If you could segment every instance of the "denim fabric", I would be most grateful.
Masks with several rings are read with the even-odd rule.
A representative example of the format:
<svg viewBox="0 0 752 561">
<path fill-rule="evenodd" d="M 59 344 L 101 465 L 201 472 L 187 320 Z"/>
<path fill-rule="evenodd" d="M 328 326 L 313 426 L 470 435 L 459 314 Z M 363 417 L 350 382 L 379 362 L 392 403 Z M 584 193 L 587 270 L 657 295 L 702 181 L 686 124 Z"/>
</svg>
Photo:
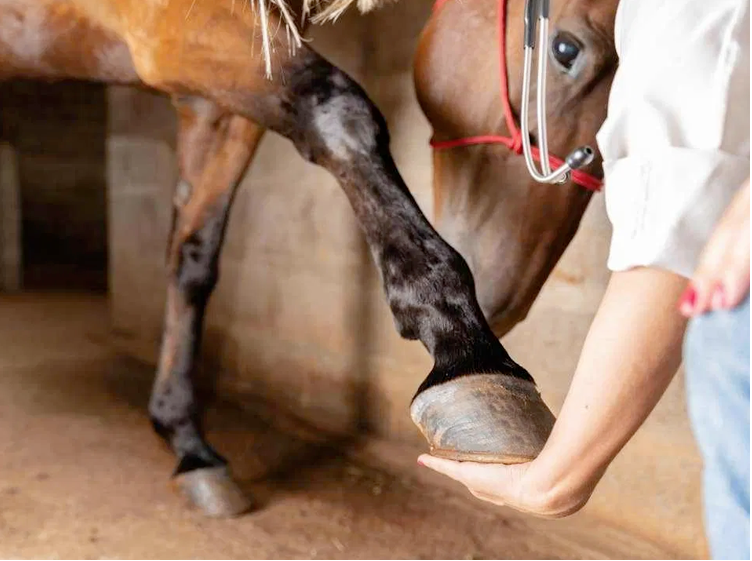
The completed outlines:
<svg viewBox="0 0 752 561">
<path fill-rule="evenodd" d="M 750 319 L 749 296 L 746 301 L 733 310 L 712 312 L 693 319 L 690 323 L 684 344 L 684 352 L 689 413 L 693 431 L 703 458 L 703 491 L 705 526 L 711 554 L 714 559 L 750 559 Z"/>
</svg>

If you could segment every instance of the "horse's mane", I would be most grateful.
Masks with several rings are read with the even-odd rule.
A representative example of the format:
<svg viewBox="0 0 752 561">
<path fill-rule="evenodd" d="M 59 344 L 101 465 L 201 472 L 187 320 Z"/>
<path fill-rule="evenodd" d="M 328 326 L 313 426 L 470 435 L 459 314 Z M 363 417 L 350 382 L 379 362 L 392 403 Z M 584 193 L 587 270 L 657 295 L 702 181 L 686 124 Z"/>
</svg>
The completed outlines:
<svg viewBox="0 0 752 561">
<path fill-rule="evenodd" d="M 311 19 L 314 23 L 336 20 L 351 5 L 356 4 L 358 9 L 362 14 L 370 11 L 387 3 L 390 0 L 304 0 L 303 12 L 307 18 L 310 13 Z"/>
<path fill-rule="evenodd" d="M 299 29 L 289 8 L 287 0 L 249 0 L 259 15 L 263 41 L 263 52 L 267 78 L 272 76 L 271 52 L 272 52 L 269 22 L 269 16 L 271 9 L 278 12 L 284 24 L 289 48 L 293 50 L 301 45 L 302 40 Z M 365 13 L 393 0 L 303 0 L 302 17 L 302 23 L 309 21 L 313 23 L 319 23 L 336 20 L 351 6 L 355 3 L 361 13 Z"/>
</svg>

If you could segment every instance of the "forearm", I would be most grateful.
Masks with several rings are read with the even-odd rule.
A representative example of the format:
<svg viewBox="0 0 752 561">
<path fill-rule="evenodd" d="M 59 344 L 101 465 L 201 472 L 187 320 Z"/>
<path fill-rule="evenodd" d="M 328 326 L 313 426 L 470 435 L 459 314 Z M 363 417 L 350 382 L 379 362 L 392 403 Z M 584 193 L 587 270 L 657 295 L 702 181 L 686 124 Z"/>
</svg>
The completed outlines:
<svg viewBox="0 0 752 561">
<path fill-rule="evenodd" d="M 626 443 L 657 404 L 680 364 L 682 341 L 686 323 L 677 310 L 676 303 L 686 283 L 682 277 L 653 269 L 642 268 L 613 274 L 602 303 L 588 333 L 570 389 L 553 431 L 546 446 L 534 464 L 535 476 L 550 498 L 550 506 L 560 514 L 578 508 L 588 497 L 610 462 Z"/>
</svg>

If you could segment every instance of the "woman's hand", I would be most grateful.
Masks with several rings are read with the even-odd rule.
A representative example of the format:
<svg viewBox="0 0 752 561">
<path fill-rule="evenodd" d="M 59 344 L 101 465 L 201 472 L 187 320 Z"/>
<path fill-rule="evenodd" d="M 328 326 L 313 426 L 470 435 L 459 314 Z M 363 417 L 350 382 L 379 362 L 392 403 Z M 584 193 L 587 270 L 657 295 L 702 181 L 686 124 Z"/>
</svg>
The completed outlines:
<svg viewBox="0 0 752 561">
<path fill-rule="evenodd" d="M 526 513 L 546 518 L 558 518 L 572 514 L 582 508 L 586 503 L 595 484 L 586 492 L 570 490 L 569 492 L 559 493 L 545 483 L 545 478 L 537 477 L 536 462 L 512 465 L 486 464 L 470 462 L 458 462 L 439 458 L 424 454 L 419 457 L 418 463 L 445 475 L 465 485 L 473 496 L 479 499 L 501 506 L 507 506 Z"/>
<path fill-rule="evenodd" d="M 687 317 L 697 316 L 711 310 L 730 309 L 738 305 L 750 290 L 750 185 L 748 179 L 727 209 L 701 255 L 697 269 L 680 301 L 680 312 Z"/>
</svg>

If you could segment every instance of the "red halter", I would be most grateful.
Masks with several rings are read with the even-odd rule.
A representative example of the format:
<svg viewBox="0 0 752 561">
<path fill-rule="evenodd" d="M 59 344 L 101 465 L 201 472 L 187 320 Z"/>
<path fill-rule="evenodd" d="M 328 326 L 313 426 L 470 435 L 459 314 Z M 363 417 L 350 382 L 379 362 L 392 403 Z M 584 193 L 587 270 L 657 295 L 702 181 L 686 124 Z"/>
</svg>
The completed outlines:
<svg viewBox="0 0 752 561">
<path fill-rule="evenodd" d="M 498 0 L 499 58 L 499 70 L 501 86 L 501 100 L 507 125 L 512 137 L 492 135 L 484 135 L 467 137 L 448 141 L 436 141 L 432 139 L 430 143 L 433 148 L 439 150 L 465 146 L 489 144 L 502 144 L 518 155 L 522 155 L 522 135 L 520 130 L 516 125 L 515 119 L 509 98 L 505 43 L 506 39 L 506 0 Z M 603 184 L 602 180 L 588 173 L 578 170 L 573 170 L 570 177 L 574 183 L 592 191 L 599 191 Z M 549 154 L 549 160 L 553 170 L 564 162 L 555 156 Z M 436 0 L 433 11 L 437 11 L 449 0 Z M 538 149 L 533 145 L 532 152 L 535 160 L 540 162 L 540 155 Z"/>
</svg>

